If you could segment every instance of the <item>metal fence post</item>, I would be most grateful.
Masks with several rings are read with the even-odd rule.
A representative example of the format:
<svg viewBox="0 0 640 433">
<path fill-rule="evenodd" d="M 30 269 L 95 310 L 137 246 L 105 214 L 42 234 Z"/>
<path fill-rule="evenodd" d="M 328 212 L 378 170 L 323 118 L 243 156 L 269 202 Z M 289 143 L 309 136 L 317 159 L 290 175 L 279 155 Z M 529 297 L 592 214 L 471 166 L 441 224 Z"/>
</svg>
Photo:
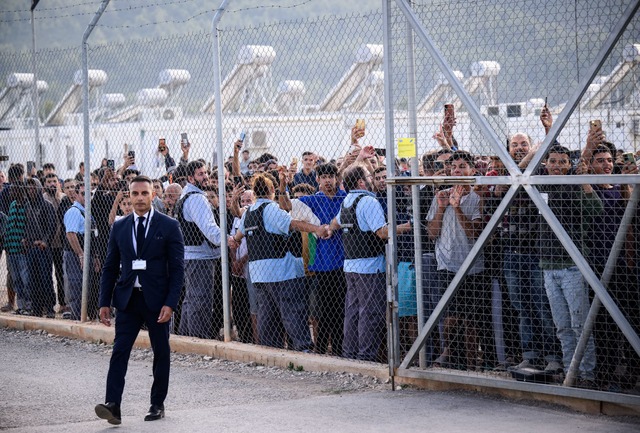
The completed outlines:
<svg viewBox="0 0 640 433">
<path fill-rule="evenodd" d="M 85 191 L 90 193 L 85 193 L 85 211 L 84 232 L 85 232 L 83 249 L 84 253 L 83 262 L 83 276 L 81 310 L 81 321 L 87 321 L 88 296 L 90 280 L 91 264 L 91 247 L 90 245 L 92 237 L 91 225 L 92 217 L 91 213 L 90 174 L 90 146 L 89 123 L 89 81 L 88 76 L 87 41 L 94 28 L 111 0 L 103 0 L 98 10 L 84 32 L 82 40 L 82 73 L 83 81 L 82 85 L 83 93 L 83 121 L 84 143 L 84 164 L 85 168 L 84 177 Z"/>
<path fill-rule="evenodd" d="M 229 0 L 223 0 L 215 14 L 212 20 L 213 54 L 215 107 L 216 139 L 216 145 L 214 155 L 218 157 L 216 162 L 218 174 L 218 192 L 220 198 L 225 197 L 224 161 L 222 143 L 222 124 L 221 83 L 219 41 L 217 26 L 221 19 Z M 221 250 L 222 285 L 223 295 L 224 342 L 231 342 L 230 296 L 229 283 L 229 262 L 226 233 L 227 233 L 227 213 L 226 200 L 220 199 L 220 210 Z"/>
<path fill-rule="evenodd" d="M 395 212 L 396 207 L 395 198 L 395 186 L 388 183 L 387 188 L 388 217 L 389 237 L 387 260 L 387 268 L 392 272 L 392 276 L 387 276 L 388 305 L 392 306 L 392 335 L 389 346 L 389 359 L 388 359 L 390 375 L 393 379 L 397 361 L 399 346 L 398 331 L 397 290 L 397 259 L 396 255 L 397 237 L 395 230 L 396 223 Z M 395 160 L 394 137 L 393 98 L 392 82 L 390 78 L 392 74 L 392 45 L 390 21 L 391 13 L 391 0 L 382 0 L 383 15 L 384 77 L 385 133 L 387 167 L 389 162 Z"/>
</svg>

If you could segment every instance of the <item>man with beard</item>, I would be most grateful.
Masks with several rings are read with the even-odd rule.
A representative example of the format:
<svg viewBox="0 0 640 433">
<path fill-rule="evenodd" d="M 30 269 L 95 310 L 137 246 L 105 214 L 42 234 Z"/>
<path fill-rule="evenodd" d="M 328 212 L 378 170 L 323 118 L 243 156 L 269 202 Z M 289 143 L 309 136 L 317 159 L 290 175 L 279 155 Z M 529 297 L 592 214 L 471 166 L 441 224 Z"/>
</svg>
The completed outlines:
<svg viewBox="0 0 640 433">
<path fill-rule="evenodd" d="M 57 300 L 61 310 L 65 307 L 64 288 L 63 257 L 63 245 L 64 227 L 60 218 L 57 217 L 60 206 L 62 201 L 65 196 L 61 190 L 59 180 L 55 172 L 45 174 L 45 181 L 43 198 L 53 206 L 56 216 L 55 221 L 56 225 L 56 229 L 49 246 L 51 253 L 55 272 Z"/>
<path fill-rule="evenodd" d="M 182 306 L 182 313 L 178 334 L 204 338 L 216 338 L 223 323 L 222 287 L 218 282 L 221 275 L 220 247 L 221 231 L 215 219 L 213 209 L 204 192 L 205 186 L 209 180 L 207 168 L 204 162 L 197 160 L 187 164 L 187 183 L 181 198 L 175 205 L 174 214 L 180 225 L 184 235 L 185 246 L 184 253 L 185 262 L 184 266 L 185 296 Z"/>
<path fill-rule="evenodd" d="M 515 368 L 535 368 L 555 373 L 562 371 L 560 348 L 554 333 L 554 326 L 549 303 L 545 290 L 542 271 L 539 265 L 540 257 L 540 248 L 537 229 L 541 219 L 538 209 L 525 191 L 521 189 L 516 195 L 502 223 L 501 237 L 504 247 L 504 274 L 510 302 L 518 315 L 522 360 Z M 536 149 L 532 148 L 531 138 L 526 133 L 518 132 L 509 137 L 508 150 L 513 159 L 521 169 L 525 169 L 535 154 Z M 508 188 L 508 185 L 497 185 L 492 193 L 496 208 Z M 547 133 L 551 126 L 552 118 L 546 105 L 541 112 L 541 121 Z"/>
<path fill-rule="evenodd" d="M 32 301 L 32 315 L 37 316 L 45 315 L 50 318 L 55 317 L 53 308 L 55 304 L 55 294 L 53 289 L 51 244 L 56 232 L 56 224 L 55 211 L 53 205 L 44 199 L 41 183 L 35 177 L 26 180 L 27 199 L 29 204 L 26 208 L 25 242 L 27 263 L 29 274 L 27 287 Z"/>
<path fill-rule="evenodd" d="M 173 217 L 175 205 L 180 197 L 182 193 L 182 188 L 178 183 L 173 183 L 168 185 L 164 193 L 163 198 L 163 208 L 165 214 Z"/>
<path fill-rule="evenodd" d="M 384 333 L 385 325 L 386 285 L 385 263 L 385 247 L 389 229 L 386 222 L 382 207 L 372 192 L 370 177 L 362 166 L 358 165 L 347 170 L 344 176 L 344 184 L 347 194 L 339 212 L 331 223 L 332 232 L 341 229 L 345 255 L 344 268 L 347 285 L 343 346 L 343 357 L 371 361 L 376 361 Z M 410 222 L 397 226 L 398 234 L 411 230 Z M 373 148 L 369 145 L 367 151 L 373 152 Z"/>
</svg>

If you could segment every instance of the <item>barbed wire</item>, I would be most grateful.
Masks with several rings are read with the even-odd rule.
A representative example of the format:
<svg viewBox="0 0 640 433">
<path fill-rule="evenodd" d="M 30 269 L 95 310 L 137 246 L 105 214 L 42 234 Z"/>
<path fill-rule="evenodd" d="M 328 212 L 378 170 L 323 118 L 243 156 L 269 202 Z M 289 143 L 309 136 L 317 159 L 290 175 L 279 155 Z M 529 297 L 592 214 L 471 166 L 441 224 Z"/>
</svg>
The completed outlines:
<svg viewBox="0 0 640 433">
<path fill-rule="evenodd" d="M 168 20 L 136 25 L 113 26 L 103 25 L 98 25 L 98 27 L 103 27 L 112 29 L 125 28 L 141 28 L 146 26 L 173 23 L 177 24 L 184 23 L 210 12 L 214 12 L 218 9 L 208 9 L 196 14 L 185 20 Z M 104 14 L 111 14 L 119 12 L 130 11 L 152 7 L 160 7 L 180 4 L 192 2 L 196 0 L 178 0 L 169 2 L 149 4 L 112 9 L 105 10 Z M 311 0 L 304 0 L 302 2 L 290 5 L 279 5 L 275 4 L 269 5 L 250 6 L 233 10 L 228 10 L 227 13 L 237 13 L 262 9 L 290 9 L 303 6 L 311 2 Z M 86 12 L 79 12 L 71 14 L 41 17 L 35 16 L 35 21 L 69 18 L 92 15 L 96 12 L 88 11 Z M 41 11 L 45 11 L 60 10 L 95 4 L 95 2 L 86 2 L 57 8 L 41 9 Z M 30 17 L 20 18 L 4 20 L 0 20 L 0 23 L 8 23 L 25 22 L 30 21 Z M 15 11 L 0 11 L 0 13 L 13 13 L 30 12 L 30 10 L 19 10 Z"/>
<path fill-rule="evenodd" d="M 56 7 L 44 8 L 37 8 L 36 11 L 39 12 L 46 12 L 69 9 L 76 8 L 82 6 L 94 5 L 98 5 L 102 1 L 87 1 L 89 2 L 78 3 Z M 176 1 L 172 1 L 163 3 L 148 4 L 144 6 L 162 6 L 181 3 L 196 1 L 194 0 L 180 0 Z M 0 10 L 0 13 L 23 13 L 30 12 L 30 9 L 22 9 L 18 10 Z M 132 7 L 112 10 L 111 12 L 116 11 L 128 10 L 140 7 Z"/>
</svg>

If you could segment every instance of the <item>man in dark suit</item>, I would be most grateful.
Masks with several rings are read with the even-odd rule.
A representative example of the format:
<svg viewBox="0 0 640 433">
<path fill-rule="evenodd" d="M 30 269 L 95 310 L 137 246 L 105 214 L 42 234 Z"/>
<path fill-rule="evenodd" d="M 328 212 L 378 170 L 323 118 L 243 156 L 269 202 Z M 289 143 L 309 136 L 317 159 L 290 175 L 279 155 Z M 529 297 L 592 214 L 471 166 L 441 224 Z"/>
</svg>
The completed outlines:
<svg viewBox="0 0 640 433">
<path fill-rule="evenodd" d="M 95 411 L 98 416 L 112 424 L 121 424 L 120 407 L 128 362 L 134 342 L 143 323 L 147 325 L 151 345 L 154 353 L 153 372 L 154 381 L 151 389 L 150 408 L 144 421 L 156 420 L 164 417 L 164 402 L 168 389 L 170 365 L 169 320 L 178 302 L 184 274 L 184 240 L 177 221 L 152 209 L 154 193 L 151 179 L 145 176 L 137 176 L 130 184 L 130 195 L 135 213 L 114 223 L 110 236 L 100 286 L 100 321 L 108 327 L 111 323 L 110 305 L 117 310 L 115 338 L 107 380 L 105 403 L 96 405 Z"/>
</svg>

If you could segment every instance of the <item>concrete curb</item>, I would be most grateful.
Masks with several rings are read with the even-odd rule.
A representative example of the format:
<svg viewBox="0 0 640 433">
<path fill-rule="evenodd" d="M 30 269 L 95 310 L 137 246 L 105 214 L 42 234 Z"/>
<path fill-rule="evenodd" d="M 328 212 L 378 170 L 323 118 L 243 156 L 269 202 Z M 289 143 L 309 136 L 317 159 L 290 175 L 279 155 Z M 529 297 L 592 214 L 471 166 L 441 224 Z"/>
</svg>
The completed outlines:
<svg viewBox="0 0 640 433">
<path fill-rule="evenodd" d="M 203 340 L 190 337 L 171 335 L 170 340 L 172 352 L 195 354 L 244 363 L 254 362 L 261 365 L 287 368 L 291 365 L 303 367 L 305 371 L 328 372 L 344 372 L 374 377 L 383 382 L 389 379 L 388 367 L 379 364 L 336 358 L 315 354 L 310 354 L 270 348 L 249 344 L 233 342 L 227 343 L 215 340 Z M 114 328 L 104 326 L 95 322 L 83 323 L 75 321 L 50 319 L 0 314 L 0 326 L 10 328 L 22 330 L 42 330 L 55 335 L 95 342 L 104 342 L 112 345 L 114 338 Z M 134 345 L 139 348 L 150 348 L 147 331 L 141 331 Z"/>
</svg>

